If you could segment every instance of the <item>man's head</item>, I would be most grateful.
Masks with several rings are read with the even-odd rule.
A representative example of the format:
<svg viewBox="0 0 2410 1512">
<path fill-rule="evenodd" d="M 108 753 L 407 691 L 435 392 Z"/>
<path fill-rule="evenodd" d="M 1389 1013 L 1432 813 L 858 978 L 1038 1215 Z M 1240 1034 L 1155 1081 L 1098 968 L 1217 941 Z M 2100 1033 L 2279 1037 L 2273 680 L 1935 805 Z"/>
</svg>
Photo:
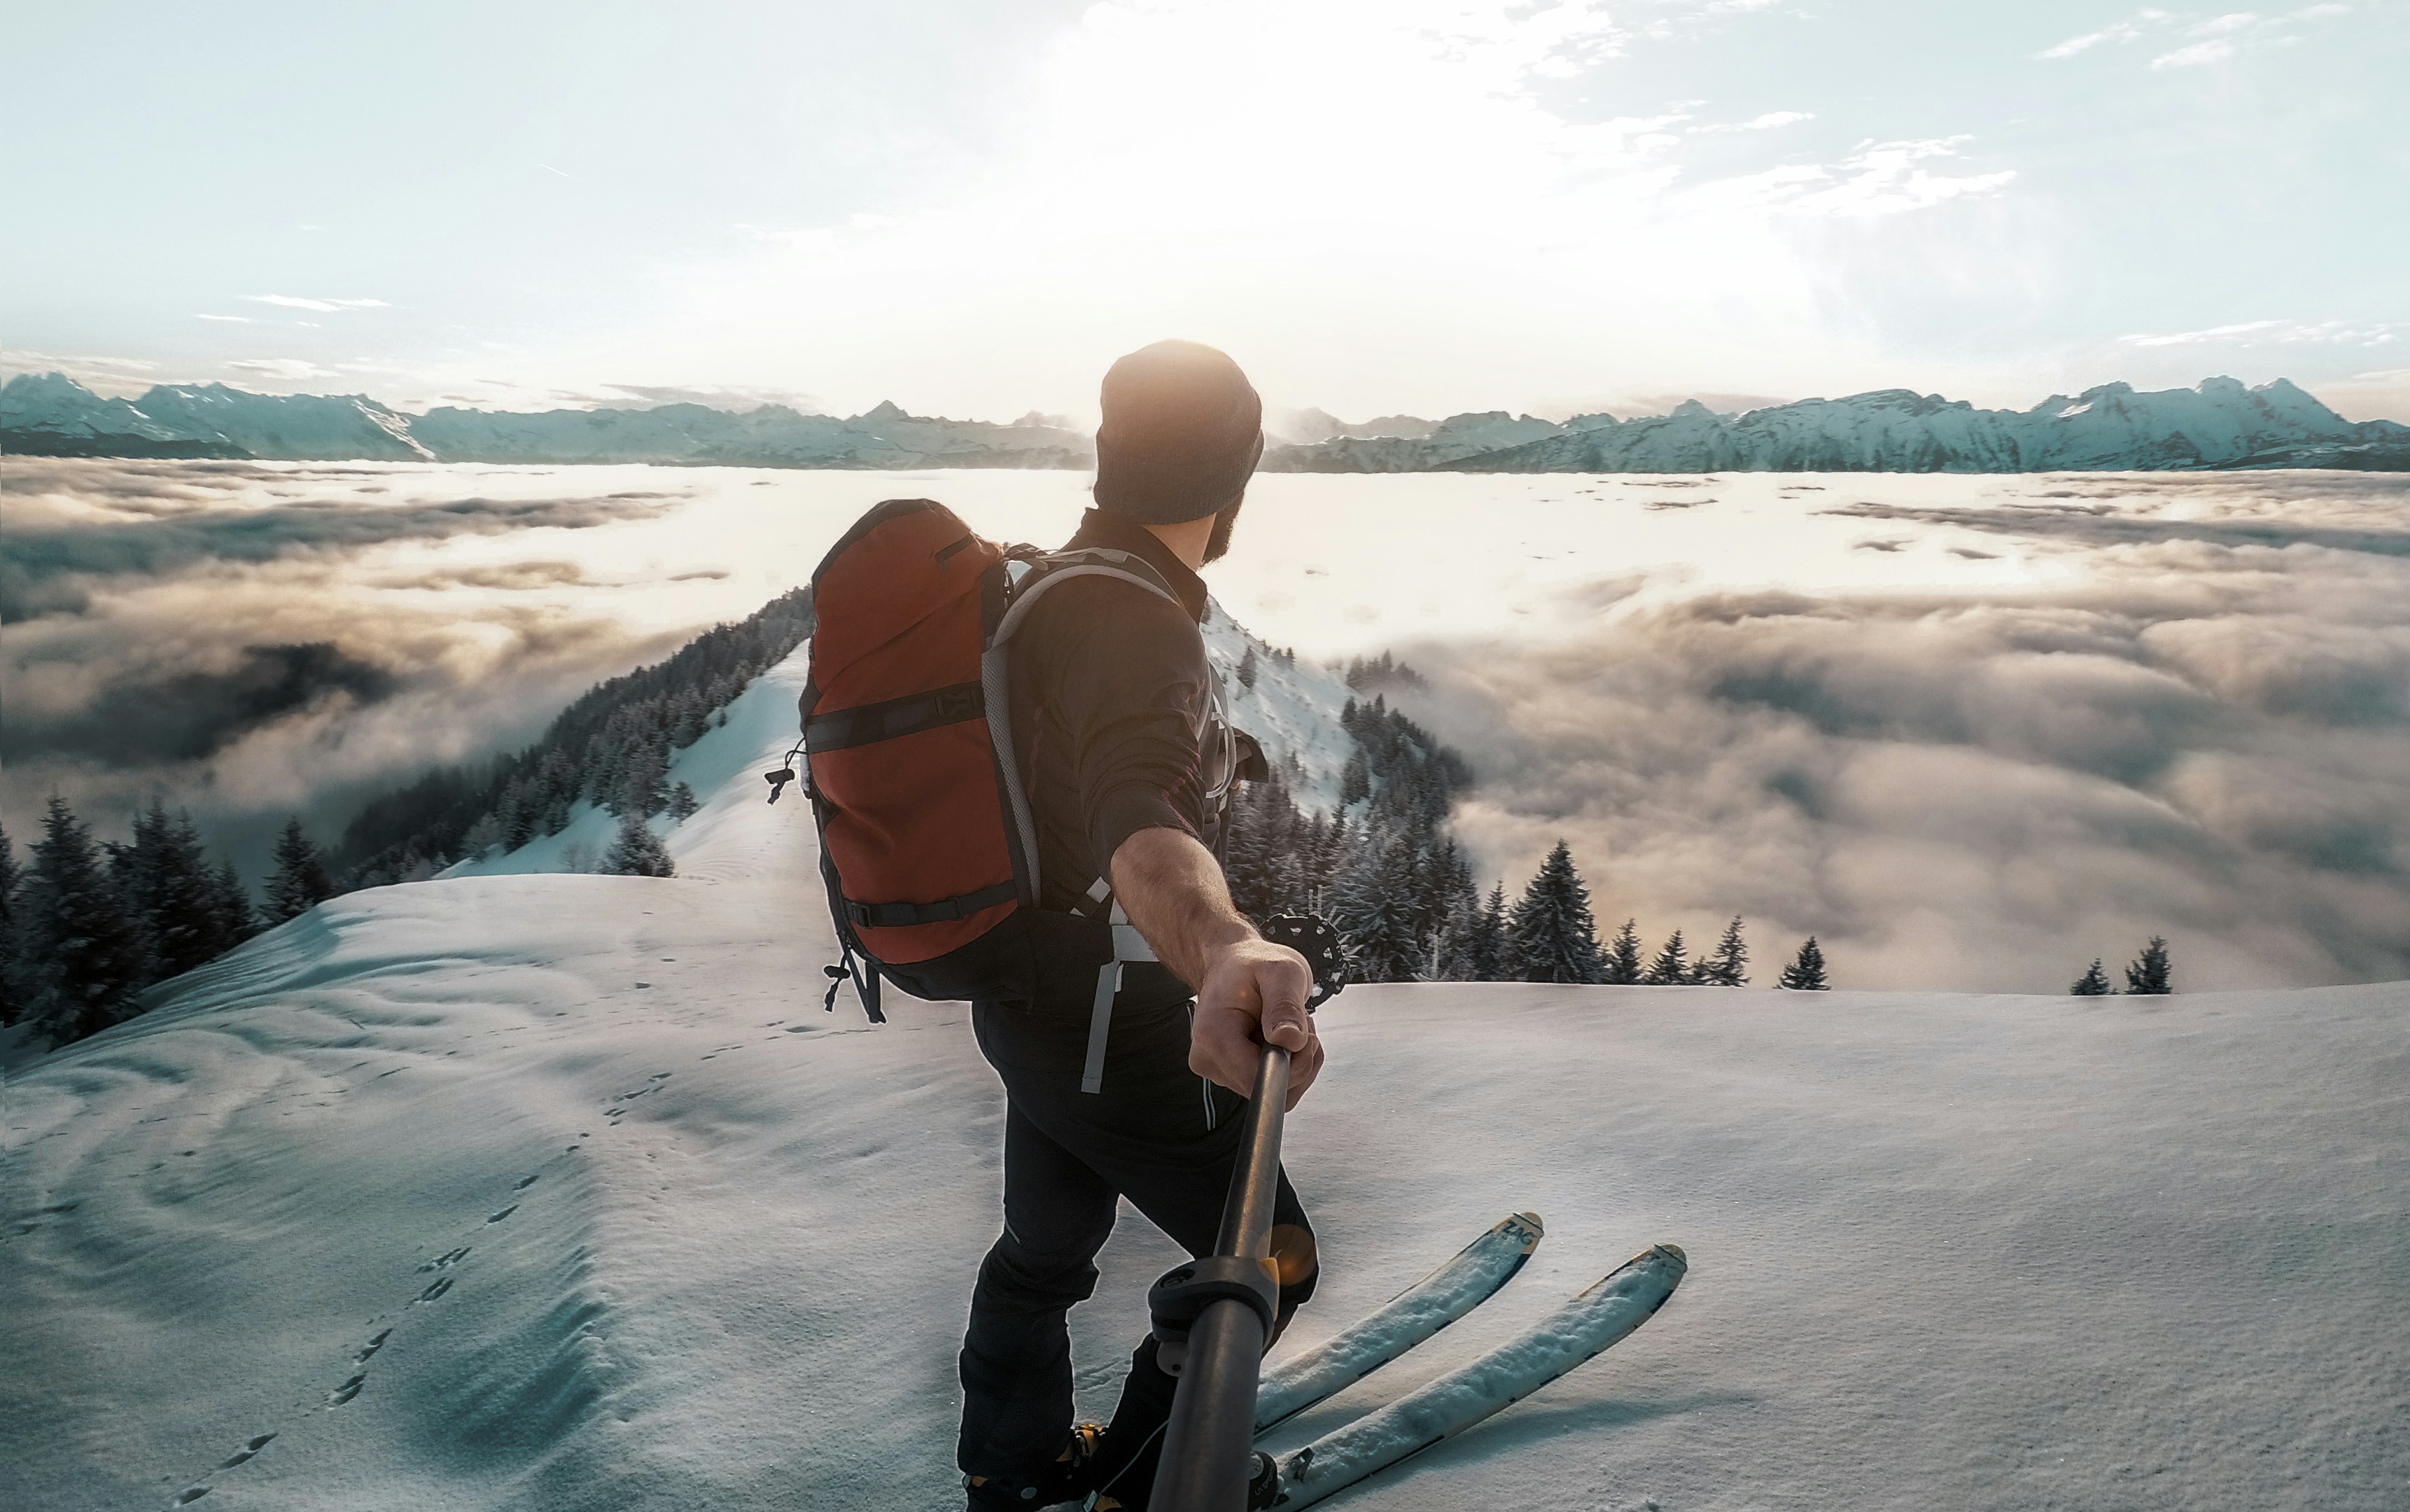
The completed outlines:
<svg viewBox="0 0 2410 1512">
<path fill-rule="evenodd" d="M 1260 399 L 1228 356 L 1198 342 L 1163 341 L 1124 356 L 1109 370 L 1101 388 L 1102 423 L 1096 437 L 1097 473 L 1093 495 L 1098 508 L 1143 525 L 1167 526 L 1215 517 L 1205 561 L 1223 556 L 1263 443 Z"/>
</svg>

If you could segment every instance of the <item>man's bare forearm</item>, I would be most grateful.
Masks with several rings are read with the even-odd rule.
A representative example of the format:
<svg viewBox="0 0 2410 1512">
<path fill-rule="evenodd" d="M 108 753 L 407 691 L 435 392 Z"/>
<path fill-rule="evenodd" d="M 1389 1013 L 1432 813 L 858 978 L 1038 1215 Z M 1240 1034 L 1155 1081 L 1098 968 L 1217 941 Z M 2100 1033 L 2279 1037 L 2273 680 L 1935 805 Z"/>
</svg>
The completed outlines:
<svg viewBox="0 0 2410 1512">
<path fill-rule="evenodd" d="M 1193 989 L 1201 988 L 1211 956 L 1237 943 L 1256 938 L 1256 931 L 1233 905 L 1219 864 L 1203 845 L 1183 830 L 1157 827 L 1136 831 L 1116 850 L 1111 860 L 1111 879 L 1117 900 L 1161 961 Z"/>
<path fill-rule="evenodd" d="M 1288 1105 L 1293 1108 L 1317 1077 L 1325 1054 L 1306 1008 L 1313 979 L 1303 957 L 1288 947 L 1265 941 L 1233 905 L 1218 863 L 1199 842 L 1183 830 L 1151 827 L 1132 834 L 1111 857 L 1112 882 L 1124 909 L 1162 962 L 1198 993 L 1191 1022 L 1191 1069 L 1242 1096 L 1250 1094 L 1263 1045 L 1275 1045 L 1291 1053 Z"/>
</svg>

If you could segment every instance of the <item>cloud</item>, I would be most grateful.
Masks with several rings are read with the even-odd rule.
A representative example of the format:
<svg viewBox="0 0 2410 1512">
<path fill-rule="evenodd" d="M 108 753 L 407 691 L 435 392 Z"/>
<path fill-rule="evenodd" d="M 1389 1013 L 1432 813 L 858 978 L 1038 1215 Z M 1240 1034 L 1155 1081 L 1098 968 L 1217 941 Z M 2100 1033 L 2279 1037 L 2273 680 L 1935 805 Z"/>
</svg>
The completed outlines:
<svg viewBox="0 0 2410 1512">
<path fill-rule="evenodd" d="M 247 299 L 274 306 L 324 313 L 331 313 L 353 310 L 390 308 L 386 301 L 374 298 L 335 299 L 306 298 L 273 294 L 244 296 Z"/>
<path fill-rule="evenodd" d="M 1909 212 L 1953 200 L 1987 197 L 1998 194 L 2019 177 L 2012 168 L 1967 175 L 1938 171 L 1934 166 L 1959 156 L 1967 136 L 1868 143 L 1830 167 L 1792 165 L 1720 182 L 1697 192 L 1704 197 L 1731 198 L 1800 214 L 1843 218 L 1871 218 Z"/>
<path fill-rule="evenodd" d="M 211 313 L 197 313 L 195 318 L 205 321 L 218 323 L 249 324 L 253 323 L 250 317 Z"/>
<path fill-rule="evenodd" d="M 1759 131 L 1774 129 L 1816 119 L 1815 113 L 1793 110 L 1779 110 L 1764 113 L 1746 122 L 1704 125 L 1694 129 L 1703 134 Z"/>
<path fill-rule="evenodd" d="M 699 626 L 628 626 L 590 594 L 544 593 L 586 581 L 572 562 L 449 560 L 426 572 L 363 575 L 356 559 L 372 547 L 533 529 L 577 529 L 644 516 L 665 503 L 665 494 L 378 502 L 395 474 L 376 468 L 7 458 L 7 532 L 0 535 L 0 603 L 10 621 L 0 649 L 7 717 L 0 724 L 0 792 L 13 827 L 57 791 L 109 836 L 122 836 L 125 814 L 157 792 L 191 807 L 212 840 L 255 878 L 285 813 L 305 814 L 327 840 L 364 799 L 426 770 L 523 743 L 584 687 L 666 653 Z"/>
<path fill-rule="evenodd" d="M 2221 38 L 2194 43 L 2152 59 L 2150 66 L 2156 70 L 2206 65 L 2226 61 L 2235 56 L 2238 50 L 2234 41 Z"/>
<path fill-rule="evenodd" d="M 598 407 L 647 408 L 675 403 L 694 403 L 741 414 L 770 405 L 783 405 L 803 414 L 824 413 L 819 397 L 794 390 L 719 385 L 677 385 L 608 384 L 602 386 L 634 400 L 598 400 Z"/>
<path fill-rule="evenodd" d="M 1478 778 L 1457 826 L 1485 867 L 1517 884 L 1560 836 L 1570 840 L 1608 927 L 1635 915 L 1652 940 L 1748 916 L 1762 981 L 1800 937 L 1820 935 L 1844 985 L 2059 993 L 2095 954 L 2117 963 L 2156 932 L 2172 939 L 2187 990 L 2410 977 L 2410 545 L 2402 479 L 2304 476 L 2164 482 L 2196 519 L 2136 505 L 2130 478 L 2098 486 L 2126 495 L 2118 508 L 2077 498 L 2037 511 L 1848 507 L 1850 516 L 1982 530 L 2079 567 L 2040 587 L 1859 597 L 1766 591 L 1635 599 L 1563 643 L 1401 647 L 1432 685 L 1408 707 L 1469 756 Z"/>
<path fill-rule="evenodd" d="M 665 495 L 635 494 L 533 500 L 467 500 L 376 507 L 297 501 L 274 509 L 184 509 L 154 518 L 89 522 L 46 521 L 33 509 L 0 540 L 0 623 L 16 623 L 45 616 L 82 614 L 104 579 L 175 574 L 213 563 L 261 563 L 298 556 L 350 553 L 400 540 L 432 541 L 462 534 L 490 534 L 532 528 L 586 528 L 653 513 Z M 106 495 L 109 480 L 76 478 L 74 488 Z M 122 486 L 137 497 L 151 485 L 138 473 Z"/>
<path fill-rule="evenodd" d="M 0 735 L 0 754 L 12 761 L 46 756 L 94 762 L 117 769 L 201 761 L 217 753 L 250 732 L 336 699 L 355 707 L 380 701 L 397 691 L 400 681 L 391 671 L 325 642 L 308 644 L 240 647 L 227 667 L 173 672 L 145 679 L 138 676 L 107 685 L 87 703 L 63 718 L 13 718 Z"/>
<path fill-rule="evenodd" d="M 295 382 L 341 376 L 340 371 L 298 358 L 258 358 L 227 361 L 225 365 L 228 371 L 278 381 Z"/>
<path fill-rule="evenodd" d="M 2403 327 L 2394 323 L 2356 324 L 2339 321 L 2311 322 L 2291 320 L 2263 319 L 2183 332 L 2128 335 L 2119 339 L 2123 344 L 2143 347 L 2215 343 L 2246 346 L 2268 344 L 2315 344 L 2382 346 L 2400 342 Z"/>
<path fill-rule="evenodd" d="M 2246 42 L 2287 43 L 2300 40 L 2299 25 L 2350 14 L 2350 7 L 2324 3 L 2273 17 L 2249 11 L 2226 13 L 2185 24 L 2178 14 L 2156 8 L 2139 11 L 2133 19 L 2069 38 L 2035 55 L 2041 60 L 2060 60 L 2083 54 L 2101 46 L 2122 44 L 2181 27 L 2181 34 L 2197 40 L 2153 57 L 2148 67 L 2159 71 L 2213 65 L 2233 59 Z"/>
<path fill-rule="evenodd" d="M 2140 18 L 2067 39 L 2037 54 L 2041 59 L 2055 60 L 2077 56 L 2101 45 L 2129 41 L 2141 36 L 2149 26 L 2170 19 L 2165 11 L 2144 11 Z"/>
<path fill-rule="evenodd" d="M 0 377 L 24 373 L 38 374 L 56 371 L 106 397 L 124 397 L 143 391 L 159 380 L 159 365 L 144 360 L 101 356 L 55 354 L 19 348 L 0 350 Z"/>
</svg>

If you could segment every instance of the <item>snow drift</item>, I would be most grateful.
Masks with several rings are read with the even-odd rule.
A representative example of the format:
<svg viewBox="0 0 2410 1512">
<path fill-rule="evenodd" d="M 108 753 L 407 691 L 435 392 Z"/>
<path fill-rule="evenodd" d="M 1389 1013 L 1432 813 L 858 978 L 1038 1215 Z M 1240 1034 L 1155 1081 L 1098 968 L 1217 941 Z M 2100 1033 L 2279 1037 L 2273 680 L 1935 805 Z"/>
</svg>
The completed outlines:
<svg viewBox="0 0 2410 1512">
<path fill-rule="evenodd" d="M 762 806 L 756 772 L 784 748 L 800 663 L 765 675 L 677 767 L 707 800 L 670 838 L 680 877 L 465 876 L 341 897 L 172 985 L 150 1014 L 34 1063 L 7 1085 L 7 1239 L 0 1254 L 0 1500 L 14 1507 L 938 1507 L 951 1503 L 952 1354 L 973 1267 L 996 1228 L 1000 1095 L 954 1006 L 900 1004 L 886 1029 L 817 1003 L 828 940 L 804 805 Z M 1654 1324 L 1558 1385 L 1334 1505 L 1694 1508 L 2391 1506 L 2410 1478 L 2409 984 L 2140 1000 L 1487 985 L 1357 988 L 1323 1010 L 1332 1069 L 1290 1122 L 1291 1165 L 1323 1233 L 1326 1283 L 1282 1347 L 1302 1348 L 1372 1308 L 1512 1209 L 1543 1213 L 1549 1236 L 1506 1292 L 1406 1359 L 1285 1427 L 1283 1448 L 1391 1400 L 1502 1340 L 1650 1242 L 1679 1241 L 1692 1274 Z M 1103 1411 L 1169 1246 L 1133 1216 L 1107 1250 L 1097 1300 L 1074 1315 L 1083 1403 Z"/>
</svg>

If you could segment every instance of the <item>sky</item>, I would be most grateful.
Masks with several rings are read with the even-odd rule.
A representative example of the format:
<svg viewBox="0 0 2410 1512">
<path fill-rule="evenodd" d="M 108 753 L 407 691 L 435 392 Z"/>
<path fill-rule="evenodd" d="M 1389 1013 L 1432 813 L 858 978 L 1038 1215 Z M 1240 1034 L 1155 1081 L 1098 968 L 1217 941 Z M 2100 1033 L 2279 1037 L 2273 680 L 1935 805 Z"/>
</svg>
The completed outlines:
<svg viewBox="0 0 2410 1512">
<path fill-rule="evenodd" d="M 639 4 L 21 7 L 0 65 L 0 361 L 129 393 L 156 381 L 220 381 L 268 391 L 366 392 L 407 407 L 777 400 L 850 414 L 890 398 L 916 413 L 1007 419 L 1031 410 L 1090 418 L 1097 376 L 1115 355 L 1169 334 L 1214 342 L 1240 357 L 1272 404 L 1373 414 L 1649 412 L 1693 395 L 1722 407 L 1899 385 L 2017 408 L 2097 383 L 2294 378 L 2352 418 L 2410 414 L 2410 5 L 2388 0 L 2240 11 L 2054 0 L 2027 5 L 1690 0 L 1494 5 L 1459 0 L 643 5 Z"/>
</svg>

